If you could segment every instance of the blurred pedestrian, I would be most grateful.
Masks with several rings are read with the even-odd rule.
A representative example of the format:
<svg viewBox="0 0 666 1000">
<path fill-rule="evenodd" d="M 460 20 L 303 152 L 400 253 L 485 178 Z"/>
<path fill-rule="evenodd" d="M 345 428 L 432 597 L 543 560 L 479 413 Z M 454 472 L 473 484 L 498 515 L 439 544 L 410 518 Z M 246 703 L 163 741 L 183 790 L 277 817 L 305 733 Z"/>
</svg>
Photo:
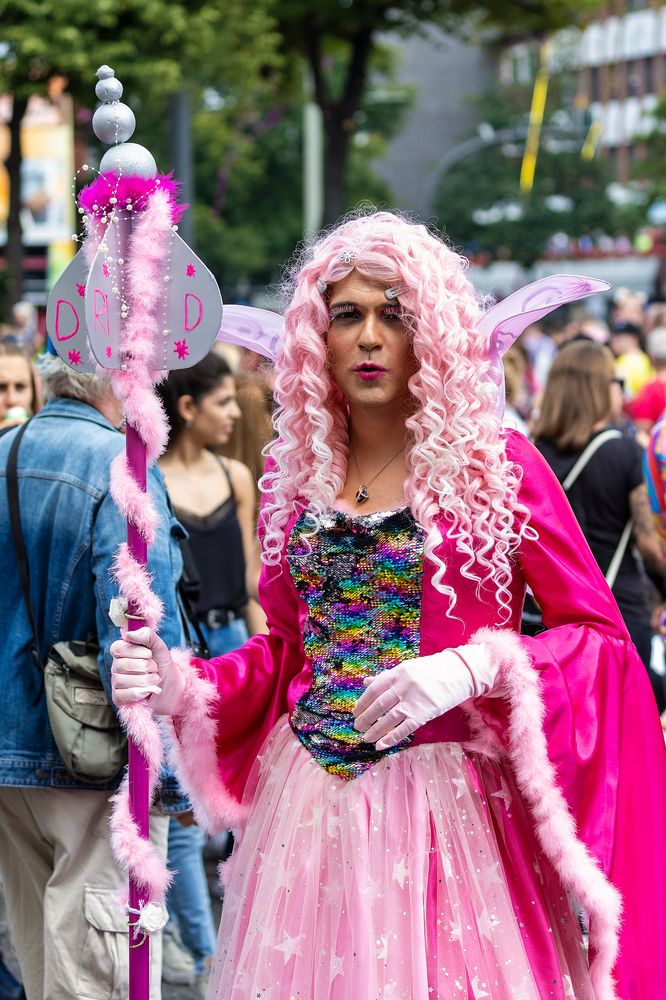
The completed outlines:
<svg viewBox="0 0 666 1000">
<path fill-rule="evenodd" d="M 110 799 L 122 776 L 123 759 L 117 760 L 118 772 L 101 778 L 77 775 L 73 751 L 67 764 L 55 741 L 46 702 L 44 665 L 55 643 L 78 641 L 79 647 L 106 649 L 116 632 L 107 611 L 115 590 L 111 569 L 116 547 L 125 536 L 126 524 L 108 492 L 111 461 L 124 449 L 123 415 L 106 379 L 90 374 L 76 374 L 55 357 L 45 357 L 41 365 L 47 403 L 33 420 L 0 436 L 0 563 L 4 575 L 0 592 L 0 618 L 4 631 L 0 659 L 0 868 L 7 904 L 10 933 L 29 1000 L 61 1000 L 72 997 L 103 997 L 107 1000 L 126 1000 L 128 980 L 128 924 L 118 898 L 126 887 L 126 876 L 115 864 L 109 842 Z M 163 526 L 150 550 L 149 568 L 165 609 L 164 627 L 175 642 L 183 641 L 174 594 L 182 563 L 173 532 L 180 530 L 168 509 L 162 476 L 156 468 L 149 473 L 149 486 Z M 12 479 L 9 455 L 22 432 L 17 460 L 18 511 L 10 516 L 8 489 Z M 161 944 L 158 937 L 151 942 L 153 1000 L 160 997 Z M 156 814 L 150 821 L 156 844 L 166 852 L 167 819 Z M 109 652 L 97 656 L 101 679 L 110 698 Z M 12 523 L 24 541 L 25 563 L 17 552 Z M 174 810 L 188 807 L 180 795 L 163 807 Z M 18 565 L 22 564 L 29 591 L 25 597 Z"/>
<path fill-rule="evenodd" d="M 661 685 L 656 682 L 651 669 L 652 626 L 645 573 L 634 548 L 656 573 L 663 574 L 666 564 L 652 520 L 643 473 L 643 451 L 638 443 L 611 426 L 611 386 L 614 378 L 612 355 L 607 348 L 589 341 L 579 340 L 566 345 L 559 353 L 551 369 L 533 433 L 536 445 L 562 484 L 592 552 L 613 592 L 628 630 L 651 679 L 655 693 L 660 695 Z"/>
<path fill-rule="evenodd" d="M 0 429 L 21 423 L 26 420 L 39 409 L 38 398 L 37 379 L 33 364 L 23 348 L 13 341 L 0 339 Z"/>
<path fill-rule="evenodd" d="M 626 409 L 640 431 L 649 432 L 662 416 L 666 407 L 666 327 L 656 327 L 647 336 L 647 351 L 654 369 L 655 377 L 646 383 L 634 399 L 627 402 Z"/>
<path fill-rule="evenodd" d="M 169 440 L 160 464 L 175 512 L 188 533 L 188 545 L 198 577 L 200 594 L 191 603 L 211 654 L 216 655 L 238 647 L 248 638 L 246 619 L 250 596 L 256 599 L 259 564 L 254 513 L 256 491 L 252 475 L 243 463 L 216 455 L 213 450 L 226 444 L 240 415 L 236 399 L 235 380 L 225 359 L 214 352 L 191 368 L 172 372 L 157 388 L 170 424 Z M 252 619 L 249 631 L 254 632 L 257 621 Z"/>
<path fill-rule="evenodd" d="M 618 320 L 612 323 L 610 329 L 610 347 L 615 357 L 615 363 L 614 367 L 616 375 L 624 380 L 625 388 L 625 396 L 626 400 L 632 400 L 655 375 L 649 358 L 644 349 L 644 338 L 641 328 L 633 322 Z"/>
</svg>

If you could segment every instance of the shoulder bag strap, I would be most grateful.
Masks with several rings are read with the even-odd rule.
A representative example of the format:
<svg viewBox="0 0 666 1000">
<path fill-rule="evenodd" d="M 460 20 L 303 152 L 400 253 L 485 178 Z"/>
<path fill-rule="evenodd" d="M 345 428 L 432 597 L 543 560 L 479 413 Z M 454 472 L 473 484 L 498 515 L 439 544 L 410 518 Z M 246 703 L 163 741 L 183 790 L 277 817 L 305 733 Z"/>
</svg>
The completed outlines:
<svg viewBox="0 0 666 1000">
<path fill-rule="evenodd" d="M 610 440 L 620 438 L 622 433 L 615 429 L 608 429 L 595 437 L 587 446 L 581 454 L 568 474 L 562 483 L 563 491 L 568 492 L 593 456 L 601 446 Z"/>
<path fill-rule="evenodd" d="M 24 541 L 21 528 L 17 470 L 19 446 L 23 435 L 30 421 L 26 421 L 19 429 L 12 443 L 9 453 L 6 472 L 7 478 L 7 489 L 9 514 L 20 580 L 29 623 L 33 634 L 32 658 L 36 666 L 41 670 L 42 666 L 38 636 L 30 594 L 29 571 Z"/>
<path fill-rule="evenodd" d="M 608 441 L 621 437 L 621 432 L 615 429 L 608 429 L 594 438 L 584 450 L 561 485 L 566 493 L 571 488 L 594 454 Z M 633 526 L 633 522 L 630 518 L 624 529 L 605 575 L 606 581 L 610 589 L 614 586 L 621 563 L 624 556 L 630 539 Z"/>
<path fill-rule="evenodd" d="M 631 518 L 626 524 L 617 547 L 615 551 L 605 575 L 606 582 L 611 590 L 614 586 L 619 569 L 630 539 L 633 526 Z"/>
</svg>

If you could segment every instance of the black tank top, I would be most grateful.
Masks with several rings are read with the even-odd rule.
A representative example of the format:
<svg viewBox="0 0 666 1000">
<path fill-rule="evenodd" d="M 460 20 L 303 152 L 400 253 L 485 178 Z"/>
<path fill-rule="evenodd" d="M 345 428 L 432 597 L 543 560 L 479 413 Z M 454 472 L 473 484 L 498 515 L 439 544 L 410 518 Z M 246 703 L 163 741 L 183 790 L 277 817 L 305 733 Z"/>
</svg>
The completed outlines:
<svg viewBox="0 0 666 1000">
<path fill-rule="evenodd" d="M 231 479 L 225 463 L 220 458 L 220 463 L 229 484 L 230 496 L 217 508 L 204 518 L 174 506 L 177 517 L 189 534 L 188 543 L 201 583 L 200 595 L 193 603 L 193 609 L 197 617 L 214 608 L 240 613 L 248 600 L 245 584 L 245 564 L 241 528 L 238 520 L 236 501 Z"/>
</svg>

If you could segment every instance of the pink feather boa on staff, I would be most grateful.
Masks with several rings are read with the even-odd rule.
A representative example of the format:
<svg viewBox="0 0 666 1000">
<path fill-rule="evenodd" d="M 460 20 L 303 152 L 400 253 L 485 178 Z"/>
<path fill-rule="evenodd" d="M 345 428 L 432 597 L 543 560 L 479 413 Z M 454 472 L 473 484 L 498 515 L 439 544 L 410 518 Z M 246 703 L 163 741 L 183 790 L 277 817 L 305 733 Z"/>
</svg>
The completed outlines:
<svg viewBox="0 0 666 1000">
<path fill-rule="evenodd" d="M 128 246 L 128 317 L 121 329 L 121 348 L 131 353 L 132 363 L 126 370 L 102 371 L 110 377 L 115 395 L 123 404 L 125 415 L 145 446 L 147 465 L 153 463 L 165 448 L 168 432 L 166 417 L 152 387 L 165 376 L 165 372 L 148 370 L 155 340 L 159 336 L 158 313 L 163 293 L 163 263 L 167 258 L 172 229 L 185 208 L 176 202 L 176 185 L 169 176 L 151 179 L 123 178 L 105 173 L 81 193 L 79 203 L 88 213 L 87 257 L 93 258 L 104 238 L 104 213 L 112 213 L 117 203 L 124 207 L 129 200 L 135 219 Z M 118 863 L 136 883 L 144 885 L 151 900 L 163 902 L 172 877 L 150 841 L 143 838 L 131 814 L 127 773 L 112 800 L 111 845 Z M 148 546 L 154 543 L 158 519 L 151 497 L 142 491 L 132 474 L 124 452 L 116 457 L 111 468 L 111 493 L 123 517 L 133 524 Z M 119 545 L 112 568 L 123 598 L 138 609 L 150 628 L 157 629 L 163 614 L 162 601 L 152 590 L 149 573 L 132 555 L 126 541 Z M 119 708 L 119 715 L 129 736 L 141 750 L 148 763 L 150 801 L 154 796 L 164 755 L 160 728 L 147 705 L 139 703 Z"/>
</svg>

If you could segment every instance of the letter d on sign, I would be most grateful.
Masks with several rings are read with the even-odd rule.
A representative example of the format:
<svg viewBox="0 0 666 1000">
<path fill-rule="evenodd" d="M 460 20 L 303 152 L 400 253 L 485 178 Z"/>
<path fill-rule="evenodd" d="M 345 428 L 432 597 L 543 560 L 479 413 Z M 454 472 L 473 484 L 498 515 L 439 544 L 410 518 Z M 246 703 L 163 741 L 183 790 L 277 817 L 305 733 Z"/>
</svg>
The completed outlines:
<svg viewBox="0 0 666 1000">
<path fill-rule="evenodd" d="M 54 327 L 55 336 L 58 341 L 62 341 L 67 340 L 76 335 L 79 329 L 80 324 L 78 314 L 73 304 L 68 299 L 58 299 L 56 305 Z M 61 316 L 63 307 L 67 307 L 72 315 Z M 63 328 L 63 324 L 67 330 L 74 324 L 74 329 L 69 332 L 61 332 Z"/>
<path fill-rule="evenodd" d="M 201 322 L 203 311 L 203 306 L 200 298 L 194 294 L 189 292 L 185 294 L 184 303 L 184 330 L 188 332 L 196 328 Z"/>
</svg>

